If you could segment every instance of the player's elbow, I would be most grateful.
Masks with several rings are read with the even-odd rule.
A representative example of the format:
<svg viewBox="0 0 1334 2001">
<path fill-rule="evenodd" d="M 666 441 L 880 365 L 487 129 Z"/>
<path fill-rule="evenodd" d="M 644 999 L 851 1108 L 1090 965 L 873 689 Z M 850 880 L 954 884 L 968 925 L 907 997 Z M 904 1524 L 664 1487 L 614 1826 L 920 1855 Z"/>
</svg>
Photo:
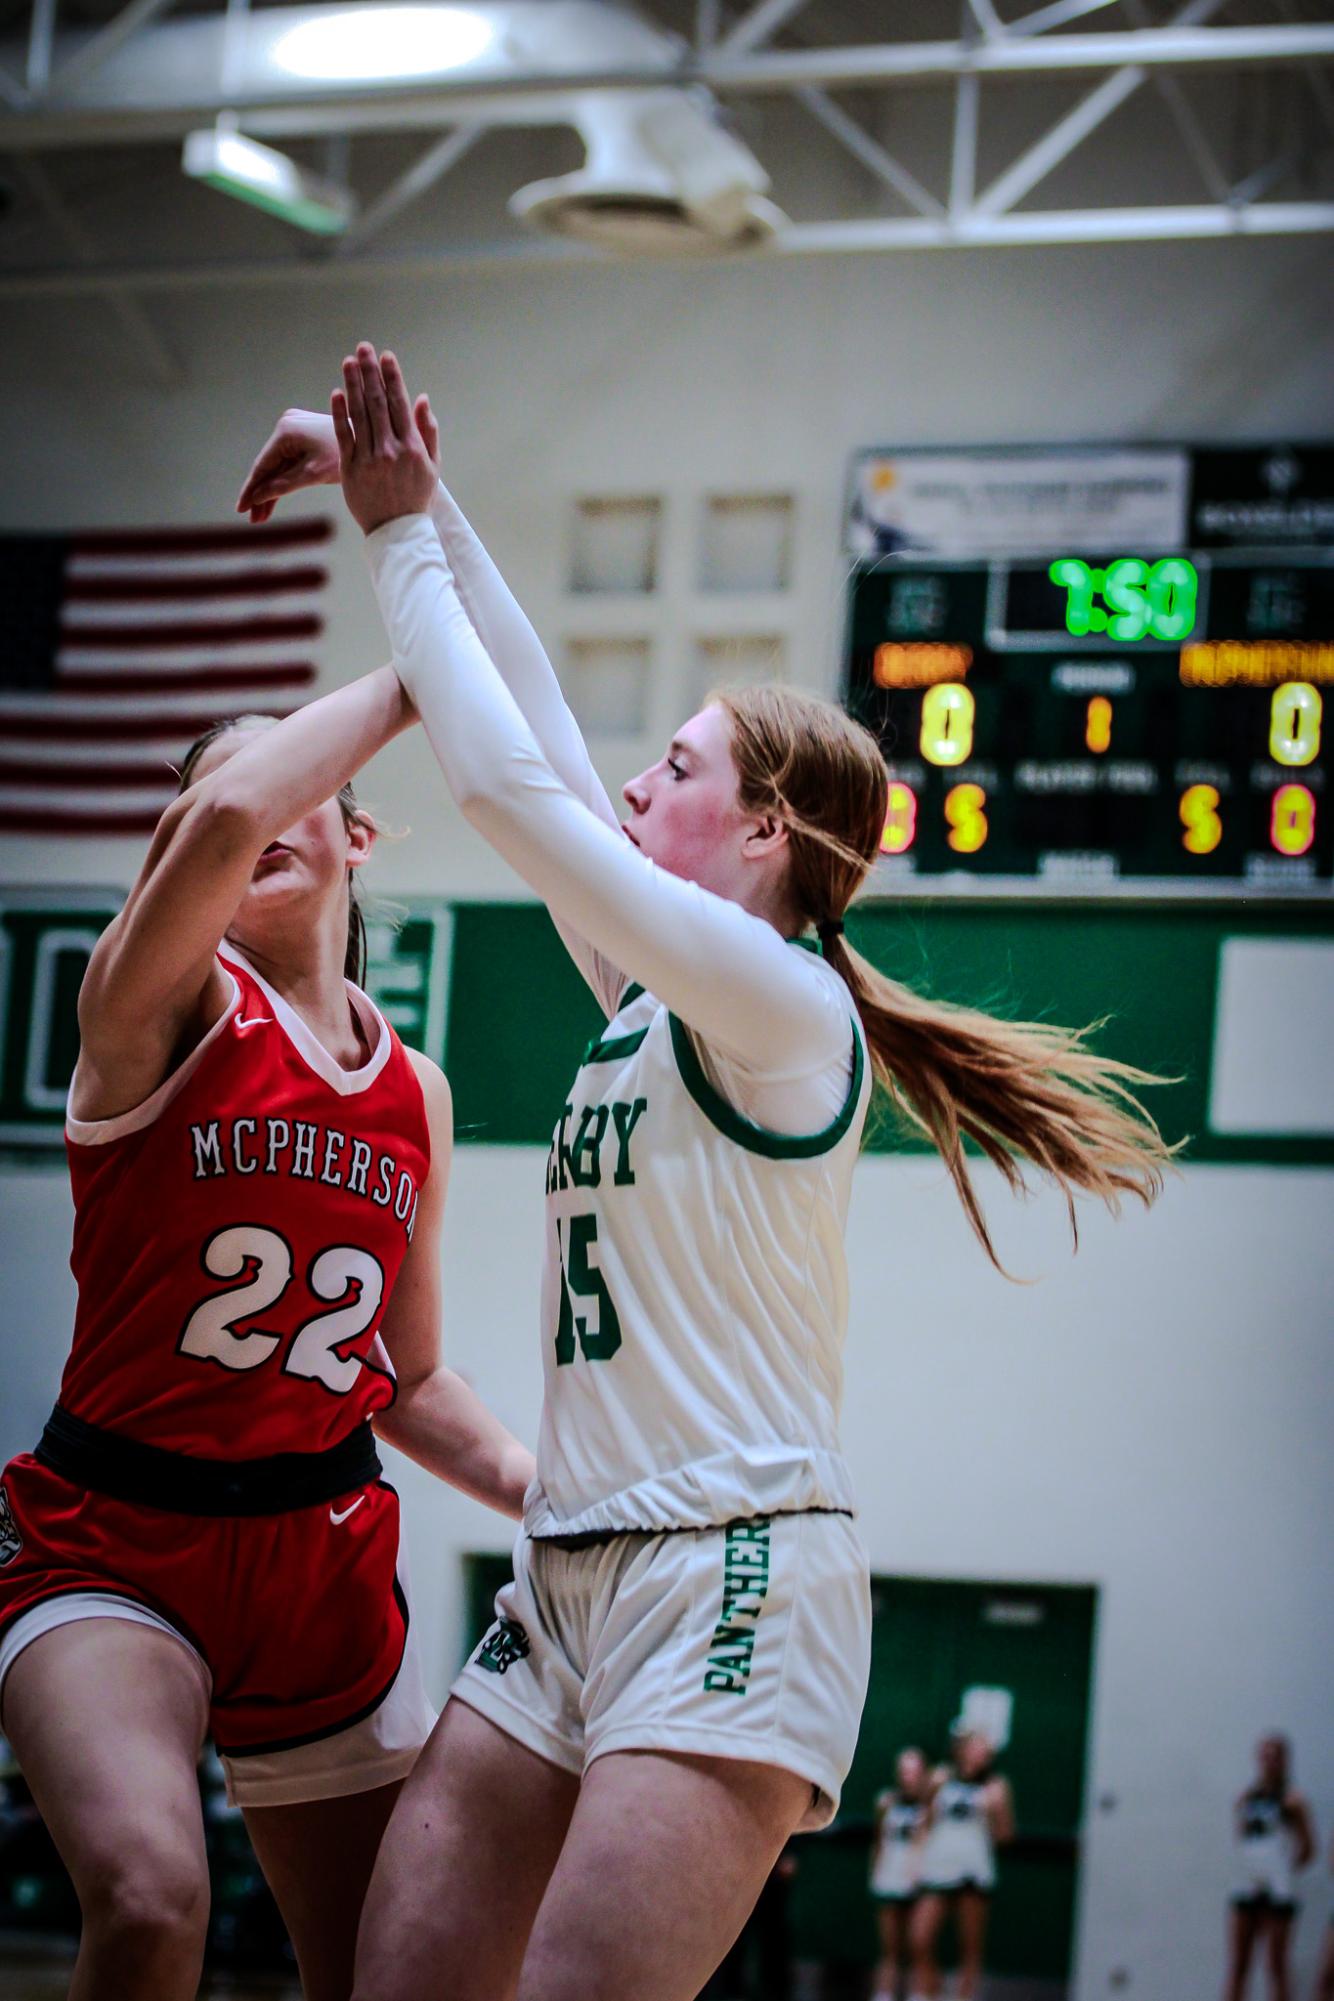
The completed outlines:
<svg viewBox="0 0 1334 2001">
<path fill-rule="evenodd" d="M 525 747 L 499 749 L 471 760 L 465 773 L 461 771 L 455 793 L 457 804 L 470 825 L 493 843 L 509 830 L 534 831 L 539 823 L 535 816 L 542 811 L 538 795 L 563 790 L 544 760 Z"/>
<path fill-rule="evenodd" d="M 500 762 L 488 768 L 470 771 L 467 783 L 461 786 L 456 796 L 460 811 L 471 826 L 485 838 L 492 841 L 517 817 L 517 791 L 504 764 Z"/>
<path fill-rule="evenodd" d="M 202 847 L 227 852 L 252 846 L 257 842 L 262 847 L 270 836 L 269 819 L 261 799 L 219 773 L 220 783 L 188 792 L 176 803 L 184 809 L 177 832 L 179 837 Z"/>
</svg>

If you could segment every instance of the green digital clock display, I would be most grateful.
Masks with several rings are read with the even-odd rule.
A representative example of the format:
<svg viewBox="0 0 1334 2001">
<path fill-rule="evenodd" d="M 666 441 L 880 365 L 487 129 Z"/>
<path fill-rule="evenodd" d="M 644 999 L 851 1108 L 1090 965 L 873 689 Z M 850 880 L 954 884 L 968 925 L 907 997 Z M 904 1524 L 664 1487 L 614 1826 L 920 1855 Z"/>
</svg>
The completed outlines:
<svg viewBox="0 0 1334 2001">
<path fill-rule="evenodd" d="M 1191 637 L 1196 624 L 1199 584 L 1196 567 L 1184 557 L 1171 556 L 1152 563 L 1130 555 L 1115 559 L 1102 568 L 1094 568 L 1079 558 L 1066 556 L 1053 561 L 1046 572 L 1051 582 L 1066 592 L 1065 627 L 1071 636 L 1105 635 L 1111 641 L 1130 644 L 1148 639 L 1168 644 L 1180 644 Z"/>
</svg>

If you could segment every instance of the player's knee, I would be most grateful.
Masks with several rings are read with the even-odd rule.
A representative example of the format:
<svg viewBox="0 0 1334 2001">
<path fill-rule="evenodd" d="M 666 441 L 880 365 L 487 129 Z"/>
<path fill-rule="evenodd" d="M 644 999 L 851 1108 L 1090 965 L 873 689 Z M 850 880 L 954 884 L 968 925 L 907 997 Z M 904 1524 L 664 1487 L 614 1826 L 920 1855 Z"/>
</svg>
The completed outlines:
<svg viewBox="0 0 1334 2001">
<path fill-rule="evenodd" d="M 145 1950 L 202 1948 L 209 1914 L 209 1885 L 205 1866 L 150 1841 L 128 1854 L 118 1856 L 80 1891 L 85 1925 L 99 1937 L 126 1946 L 136 1944 Z"/>
</svg>

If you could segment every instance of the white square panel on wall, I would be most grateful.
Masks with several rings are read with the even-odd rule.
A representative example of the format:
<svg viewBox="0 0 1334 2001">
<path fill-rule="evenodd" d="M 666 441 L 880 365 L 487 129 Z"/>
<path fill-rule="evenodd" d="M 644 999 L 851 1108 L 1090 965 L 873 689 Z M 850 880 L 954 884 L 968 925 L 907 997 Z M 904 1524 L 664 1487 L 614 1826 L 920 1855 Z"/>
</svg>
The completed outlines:
<svg viewBox="0 0 1334 2001">
<path fill-rule="evenodd" d="M 794 507 L 791 495 L 710 495 L 701 510 L 699 565 L 699 586 L 702 591 L 762 593 L 786 590 L 791 582 Z"/>
<path fill-rule="evenodd" d="M 1208 1121 L 1212 1132 L 1318 1137 L 1334 1136 L 1334 944 L 1315 940 L 1226 939 L 1221 951 Z"/>
<path fill-rule="evenodd" d="M 645 637 L 573 637 L 566 642 L 563 682 L 566 697 L 583 733 L 592 736 L 628 737 L 642 734 L 647 723 L 649 684 L 652 662 L 650 641 Z"/>
<path fill-rule="evenodd" d="M 711 691 L 770 681 L 787 681 L 787 644 L 782 636 L 770 634 L 705 635 L 696 639 L 691 694 L 693 705 L 698 710 Z"/>
<path fill-rule="evenodd" d="M 662 504 L 658 497 L 586 498 L 574 503 L 569 588 L 576 593 L 648 594 L 655 590 L 658 577 Z"/>
</svg>

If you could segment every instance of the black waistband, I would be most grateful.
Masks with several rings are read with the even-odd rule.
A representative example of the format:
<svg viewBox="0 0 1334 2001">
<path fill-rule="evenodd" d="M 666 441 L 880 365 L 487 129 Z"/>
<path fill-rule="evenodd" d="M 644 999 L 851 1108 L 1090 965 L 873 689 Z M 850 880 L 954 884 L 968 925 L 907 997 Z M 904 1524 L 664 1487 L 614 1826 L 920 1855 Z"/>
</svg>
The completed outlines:
<svg viewBox="0 0 1334 2001">
<path fill-rule="evenodd" d="M 134 1504 L 194 1516 L 256 1516 L 282 1513 L 320 1504 L 379 1479 L 381 1468 L 370 1423 L 364 1423 L 338 1444 L 316 1453 L 289 1453 L 235 1461 L 218 1461 L 171 1452 L 83 1422 L 56 1404 L 34 1453 L 38 1461 L 76 1485 Z"/>
<path fill-rule="evenodd" d="M 843 1515 L 852 1519 L 852 1509 L 813 1507 L 806 1509 L 776 1510 L 772 1516 L 737 1517 L 720 1523 L 676 1525 L 665 1527 L 613 1527 L 565 1533 L 540 1533 L 529 1538 L 533 1543 L 570 1552 L 576 1552 L 611 1543 L 629 1535 L 652 1536 L 698 1534 L 714 1534 L 752 1522 L 767 1521 L 803 1514 Z"/>
</svg>

